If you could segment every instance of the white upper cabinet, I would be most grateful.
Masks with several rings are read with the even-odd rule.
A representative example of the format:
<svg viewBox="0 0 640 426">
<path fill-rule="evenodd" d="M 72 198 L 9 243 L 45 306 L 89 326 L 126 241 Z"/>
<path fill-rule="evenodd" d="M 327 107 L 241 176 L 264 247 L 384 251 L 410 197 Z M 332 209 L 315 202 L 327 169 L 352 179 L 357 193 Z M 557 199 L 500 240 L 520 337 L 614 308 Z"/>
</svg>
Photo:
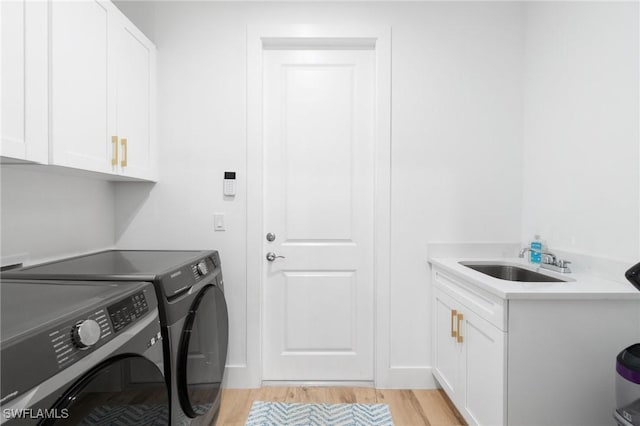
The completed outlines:
<svg viewBox="0 0 640 426">
<path fill-rule="evenodd" d="M 51 2 L 51 125 L 50 156 L 51 164 L 110 174 L 118 177 L 155 180 L 155 161 L 153 125 L 153 111 L 155 76 L 155 47 L 111 2 L 85 0 L 73 2 Z"/>
<path fill-rule="evenodd" d="M 1 71 L 2 97 L 0 130 L 1 134 L 0 154 L 5 162 L 13 159 L 44 163 L 48 162 L 48 106 L 47 89 L 48 77 L 47 54 L 48 4 L 43 2 L 13 0 L 0 2 L 0 19 L 2 67 Z"/>
<path fill-rule="evenodd" d="M 138 178 L 152 178 L 155 174 L 155 155 L 153 142 L 154 138 L 152 124 L 154 98 L 152 89 L 155 83 L 155 48 L 141 32 L 125 18 L 116 20 L 111 39 L 115 48 L 115 53 L 113 57 L 116 81 L 115 108 L 115 128 L 112 132 L 112 141 L 114 136 L 118 136 L 119 153 L 115 172 Z"/>
<path fill-rule="evenodd" d="M 110 172 L 108 161 L 109 156 L 108 131 L 109 127 L 108 102 L 109 83 L 108 78 L 108 33 L 110 14 L 108 5 L 97 1 L 63 2 L 51 2 L 51 111 L 52 115 L 51 142 L 51 163 L 58 165 L 99 172 Z"/>
</svg>

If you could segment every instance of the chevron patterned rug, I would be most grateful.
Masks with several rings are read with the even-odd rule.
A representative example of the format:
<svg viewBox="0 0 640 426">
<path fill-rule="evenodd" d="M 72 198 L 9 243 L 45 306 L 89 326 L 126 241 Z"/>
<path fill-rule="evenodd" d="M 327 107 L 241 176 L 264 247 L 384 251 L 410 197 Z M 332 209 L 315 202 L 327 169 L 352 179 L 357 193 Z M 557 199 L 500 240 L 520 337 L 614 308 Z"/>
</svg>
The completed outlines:
<svg viewBox="0 0 640 426">
<path fill-rule="evenodd" d="M 245 426 L 393 426 L 392 418 L 387 404 L 313 404 L 255 401 L 252 406 Z"/>
<path fill-rule="evenodd" d="M 167 425 L 169 420 L 168 406 L 164 405 L 146 405 L 140 404 L 138 405 L 102 406 L 95 407 L 83 420 L 76 424 L 79 426 L 88 426 L 137 425 Z"/>
<path fill-rule="evenodd" d="M 78 426 L 128 426 L 132 425 L 141 426 L 167 426 L 169 423 L 169 407 L 166 405 L 160 405 L 131 404 L 127 405 L 106 405 L 94 407 L 92 411 L 81 420 L 72 422 Z M 183 414 L 172 422 L 172 426 L 189 426 L 192 420 Z M 198 411 L 204 411 L 209 409 L 212 404 L 197 405 Z"/>
</svg>

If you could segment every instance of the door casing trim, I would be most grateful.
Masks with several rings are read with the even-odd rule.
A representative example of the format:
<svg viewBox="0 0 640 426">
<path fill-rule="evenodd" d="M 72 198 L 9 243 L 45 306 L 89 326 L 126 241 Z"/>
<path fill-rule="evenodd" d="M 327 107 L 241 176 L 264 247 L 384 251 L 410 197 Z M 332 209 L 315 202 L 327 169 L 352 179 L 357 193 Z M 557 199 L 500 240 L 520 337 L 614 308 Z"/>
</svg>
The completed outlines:
<svg viewBox="0 0 640 426">
<path fill-rule="evenodd" d="M 375 97 L 374 150 L 375 154 L 374 169 L 374 317 L 374 383 L 377 388 L 388 387 L 390 375 L 390 281 L 391 183 L 391 28 L 386 26 L 295 25 L 247 27 L 247 105 L 246 128 L 247 167 L 246 238 L 246 365 L 234 367 L 234 382 L 240 382 L 249 387 L 260 387 L 262 383 L 262 295 L 263 240 L 263 104 L 262 99 L 263 49 L 301 47 L 341 49 L 371 46 L 375 52 Z"/>
</svg>

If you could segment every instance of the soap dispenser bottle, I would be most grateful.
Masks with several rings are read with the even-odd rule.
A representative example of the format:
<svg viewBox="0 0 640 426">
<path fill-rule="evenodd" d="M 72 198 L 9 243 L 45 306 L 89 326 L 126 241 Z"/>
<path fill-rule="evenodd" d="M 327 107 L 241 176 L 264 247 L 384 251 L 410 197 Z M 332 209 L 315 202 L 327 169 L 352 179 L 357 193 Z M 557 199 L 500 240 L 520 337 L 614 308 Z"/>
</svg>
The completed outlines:
<svg viewBox="0 0 640 426">
<path fill-rule="evenodd" d="M 530 244 L 530 262 L 534 264 L 540 264 L 542 259 L 542 242 L 539 235 L 536 234 Z"/>
</svg>

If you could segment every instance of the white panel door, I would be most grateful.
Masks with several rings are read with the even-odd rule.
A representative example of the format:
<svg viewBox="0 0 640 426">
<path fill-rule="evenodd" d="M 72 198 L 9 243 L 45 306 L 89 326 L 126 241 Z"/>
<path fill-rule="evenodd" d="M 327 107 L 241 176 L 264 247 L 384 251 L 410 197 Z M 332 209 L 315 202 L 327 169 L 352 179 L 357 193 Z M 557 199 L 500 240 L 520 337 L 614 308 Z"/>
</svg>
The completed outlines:
<svg viewBox="0 0 640 426">
<path fill-rule="evenodd" d="M 108 5 L 97 1 L 87 0 L 78 2 L 64 1 L 55 1 L 51 3 L 51 27 L 52 143 L 52 160 L 54 164 L 102 172 L 109 171 L 109 160 L 111 156 L 111 142 L 108 136 L 109 125 L 108 120 L 108 36 L 109 18 Z"/>
<path fill-rule="evenodd" d="M 136 28 L 123 18 L 122 25 L 117 27 L 114 38 L 117 48 L 115 54 L 117 73 L 117 93 L 116 98 L 117 130 L 119 151 L 118 165 L 113 171 L 136 177 L 146 177 L 151 168 L 150 100 L 151 69 L 153 48 Z"/>
<path fill-rule="evenodd" d="M 373 50 L 264 50 L 264 230 L 275 234 L 275 240 L 270 242 L 264 237 L 264 256 L 269 251 L 285 257 L 263 262 L 263 380 L 373 380 L 374 284 L 373 268 L 374 104 L 375 55 Z"/>
</svg>

